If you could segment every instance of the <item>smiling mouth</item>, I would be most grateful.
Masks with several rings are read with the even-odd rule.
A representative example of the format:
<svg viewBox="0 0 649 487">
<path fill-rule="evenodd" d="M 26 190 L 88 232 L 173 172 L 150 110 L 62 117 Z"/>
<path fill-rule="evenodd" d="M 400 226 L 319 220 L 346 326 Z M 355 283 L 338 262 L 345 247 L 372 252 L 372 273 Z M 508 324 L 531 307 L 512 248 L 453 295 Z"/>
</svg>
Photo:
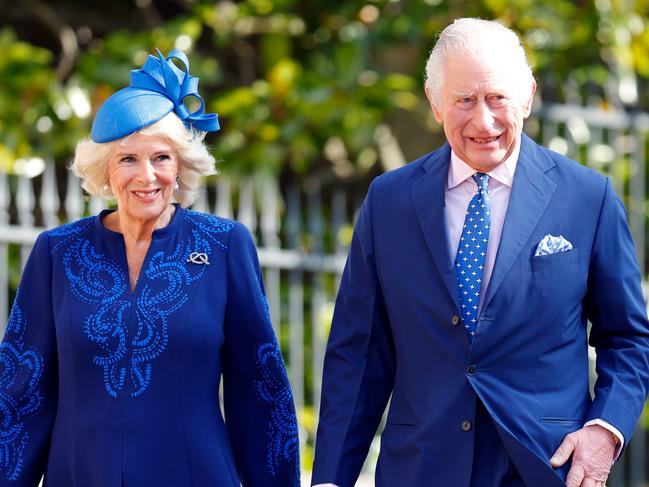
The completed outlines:
<svg viewBox="0 0 649 487">
<path fill-rule="evenodd" d="M 477 137 L 469 137 L 470 140 L 478 144 L 488 144 L 494 142 L 499 139 L 500 135 L 492 137 L 481 137 L 483 138 Z"/>
<path fill-rule="evenodd" d="M 154 199 L 161 191 L 160 187 L 157 189 L 150 190 L 142 191 L 144 190 L 137 191 L 133 191 L 133 194 L 140 199 L 149 201 Z"/>
</svg>

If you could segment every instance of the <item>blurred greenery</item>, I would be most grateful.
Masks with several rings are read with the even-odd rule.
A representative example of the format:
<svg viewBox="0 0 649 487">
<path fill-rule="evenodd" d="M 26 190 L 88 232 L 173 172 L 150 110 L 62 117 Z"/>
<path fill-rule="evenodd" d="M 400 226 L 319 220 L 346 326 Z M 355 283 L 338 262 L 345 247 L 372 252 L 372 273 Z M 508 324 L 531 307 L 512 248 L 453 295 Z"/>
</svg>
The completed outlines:
<svg viewBox="0 0 649 487">
<path fill-rule="evenodd" d="M 437 33 L 457 17 L 470 16 L 498 19 L 522 35 L 539 83 L 538 97 L 544 102 L 571 103 L 631 111 L 649 111 L 649 0 L 425 0 L 417 1 L 395 0 L 244 0 L 239 2 L 198 0 L 114 0 L 110 3 L 75 0 L 0 2 L 0 171 L 36 176 L 43 166 L 29 161 L 53 161 L 62 166 L 71 160 L 76 142 L 88 136 L 93 114 L 109 95 L 128 84 L 130 70 L 141 66 L 149 53 L 180 48 L 188 53 L 192 74 L 200 78 L 200 91 L 207 104 L 207 111 L 220 113 L 222 131 L 207 138 L 222 171 L 240 175 L 258 171 L 293 179 L 317 178 L 320 184 L 357 181 L 362 184 L 391 165 L 380 135 L 389 127 L 407 161 L 433 148 L 442 141 L 441 129 L 433 120 L 422 89 L 424 63 Z M 316 421 L 312 404 L 299 413 L 311 447 Z M 331 319 L 330 305 L 316 328 L 326 336 Z M 352 227 L 346 227 L 334 238 L 349 242 Z M 310 466 L 311 449 L 303 453 L 304 464 Z"/>
<path fill-rule="evenodd" d="M 287 170 L 298 178 L 313 174 L 324 181 L 347 180 L 375 175 L 386 167 L 377 138 L 377 127 L 386 124 L 393 129 L 407 160 L 431 148 L 442 138 L 432 119 L 421 89 L 425 59 L 437 33 L 455 17 L 470 16 L 499 19 L 523 36 L 540 83 L 543 101 L 563 101 L 638 109 L 649 109 L 649 31 L 646 18 L 649 0 L 604 0 L 588 1 L 544 0 L 422 1 L 380 0 L 312 1 L 278 0 L 152 2 L 145 0 L 131 1 L 118 0 L 109 7 L 94 2 L 33 0 L 5 6 L 0 14 L 1 79 L 0 104 L 0 168 L 8 172 L 39 170 L 23 161 L 38 158 L 64 164 L 70 161 L 76 142 L 87 135 L 93 114 L 109 94 L 127 84 L 129 70 L 138 67 L 157 46 L 164 54 L 176 46 L 189 52 L 192 74 L 198 76 L 208 110 L 220 113 L 223 130 L 208 138 L 224 172 L 264 171 L 277 174 Z"/>
</svg>

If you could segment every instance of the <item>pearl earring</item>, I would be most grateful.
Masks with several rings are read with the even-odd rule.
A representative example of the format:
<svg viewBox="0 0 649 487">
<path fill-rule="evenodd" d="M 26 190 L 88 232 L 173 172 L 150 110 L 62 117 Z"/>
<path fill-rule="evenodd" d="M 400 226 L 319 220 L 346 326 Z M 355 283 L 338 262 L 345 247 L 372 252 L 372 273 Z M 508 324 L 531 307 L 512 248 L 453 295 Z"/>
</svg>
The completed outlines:
<svg viewBox="0 0 649 487">
<path fill-rule="evenodd" d="M 110 188 L 108 184 L 104 184 L 102 188 L 104 192 L 107 192 Z"/>
<path fill-rule="evenodd" d="M 179 176 L 177 176 L 176 179 L 176 181 L 174 185 L 174 189 L 177 190 L 179 189 Z"/>
</svg>

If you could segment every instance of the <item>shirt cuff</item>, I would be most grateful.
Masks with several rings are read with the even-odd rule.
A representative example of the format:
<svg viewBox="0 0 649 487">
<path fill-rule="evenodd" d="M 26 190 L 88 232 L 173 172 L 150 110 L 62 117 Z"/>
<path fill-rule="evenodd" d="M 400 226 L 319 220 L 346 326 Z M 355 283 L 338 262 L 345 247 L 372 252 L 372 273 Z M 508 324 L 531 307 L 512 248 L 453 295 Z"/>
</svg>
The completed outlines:
<svg viewBox="0 0 649 487">
<path fill-rule="evenodd" d="M 598 425 L 606 429 L 618 438 L 619 442 L 616 449 L 614 460 L 617 460 L 621 452 L 624 445 L 624 437 L 620 431 L 615 427 L 606 421 L 600 418 L 596 418 L 585 423 L 584 427 L 592 425 Z"/>
<path fill-rule="evenodd" d="M 331 483 L 327 483 L 325 484 L 319 484 L 312 486 L 315 487 L 339 487 L 336 485 Z"/>
</svg>

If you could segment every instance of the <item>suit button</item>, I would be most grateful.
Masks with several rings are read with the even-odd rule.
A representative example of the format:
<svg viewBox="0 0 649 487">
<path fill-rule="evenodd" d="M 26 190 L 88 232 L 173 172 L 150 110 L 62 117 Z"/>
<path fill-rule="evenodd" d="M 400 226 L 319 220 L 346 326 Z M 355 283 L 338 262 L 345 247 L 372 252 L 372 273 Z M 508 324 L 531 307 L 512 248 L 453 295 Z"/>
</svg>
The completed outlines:
<svg viewBox="0 0 649 487">
<path fill-rule="evenodd" d="M 466 370 L 467 375 L 472 376 L 474 376 L 475 375 L 477 371 L 477 367 L 474 365 L 472 364 L 468 366 Z"/>
<path fill-rule="evenodd" d="M 461 427 L 462 431 L 466 432 L 470 431 L 472 427 L 472 423 L 468 420 L 464 420 L 463 422 L 462 420 Z"/>
<path fill-rule="evenodd" d="M 454 315 L 451 319 L 451 321 L 452 325 L 456 326 L 460 322 L 460 318 L 456 315 Z"/>
</svg>

